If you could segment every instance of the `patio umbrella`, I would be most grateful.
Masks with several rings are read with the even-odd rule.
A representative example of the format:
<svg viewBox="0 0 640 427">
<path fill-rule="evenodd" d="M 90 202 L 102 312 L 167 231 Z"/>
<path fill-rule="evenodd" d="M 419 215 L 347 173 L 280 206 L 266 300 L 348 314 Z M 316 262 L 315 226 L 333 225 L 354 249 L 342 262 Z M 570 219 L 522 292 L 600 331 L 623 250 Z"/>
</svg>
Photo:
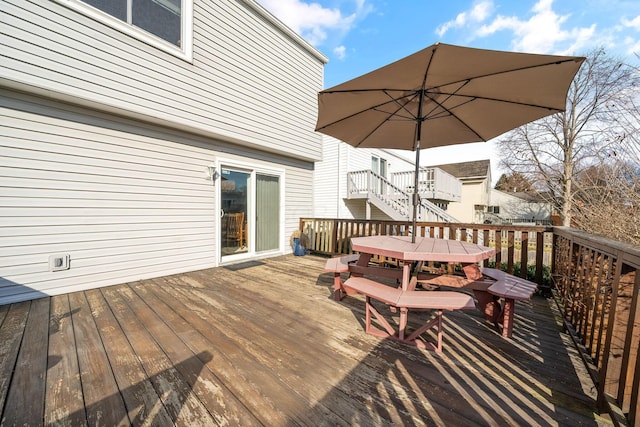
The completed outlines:
<svg viewBox="0 0 640 427">
<path fill-rule="evenodd" d="M 416 151 L 413 203 L 413 238 L 415 242 L 418 203 L 418 177 L 420 158 L 420 149 L 489 140 L 505 132 L 545 116 L 564 110 L 569 86 L 585 58 L 581 57 L 532 54 L 487 50 L 438 43 L 388 65 L 318 93 L 318 117 L 316 130 L 339 139 L 355 147 L 404 149 Z"/>
</svg>

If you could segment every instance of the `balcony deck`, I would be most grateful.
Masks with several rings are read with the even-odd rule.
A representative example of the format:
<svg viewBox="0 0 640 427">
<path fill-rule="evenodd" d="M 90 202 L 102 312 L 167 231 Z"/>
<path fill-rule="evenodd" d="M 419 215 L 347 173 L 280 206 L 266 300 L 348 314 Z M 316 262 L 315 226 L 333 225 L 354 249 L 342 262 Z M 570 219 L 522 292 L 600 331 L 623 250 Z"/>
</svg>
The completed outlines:
<svg viewBox="0 0 640 427">
<path fill-rule="evenodd" d="M 232 267 L 223 267 L 47 298 L 0 307 L 0 404 L 2 425 L 80 425 L 87 422 L 91 425 L 270 425 L 608 425 L 608 420 L 595 415 L 594 392 L 587 373 L 567 336 L 561 333 L 560 317 L 551 301 L 536 296 L 530 303 L 517 303 L 514 338 L 504 339 L 475 312 L 446 313 L 444 351 L 438 354 L 367 335 L 364 331 L 364 303 L 361 297 L 348 297 L 340 302 L 333 301 L 332 276 L 323 273 L 324 258 L 284 256 Z"/>
</svg>

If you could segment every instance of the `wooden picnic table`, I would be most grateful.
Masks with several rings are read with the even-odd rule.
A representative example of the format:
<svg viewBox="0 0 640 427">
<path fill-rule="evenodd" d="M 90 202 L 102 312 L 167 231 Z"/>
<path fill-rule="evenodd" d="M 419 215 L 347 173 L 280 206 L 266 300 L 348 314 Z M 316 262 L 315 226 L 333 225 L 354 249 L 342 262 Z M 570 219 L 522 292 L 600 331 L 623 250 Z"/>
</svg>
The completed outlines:
<svg viewBox="0 0 640 427">
<path fill-rule="evenodd" d="M 355 264 L 349 264 L 349 272 L 361 276 L 365 274 L 391 277 L 398 271 L 377 267 L 369 267 L 369 262 L 374 255 L 388 257 L 396 259 L 402 268 L 401 283 L 401 290 L 409 295 L 418 295 L 413 293 L 415 289 L 423 262 L 433 262 L 461 263 L 466 278 L 465 282 L 473 282 L 483 277 L 477 263 L 494 255 L 495 249 L 472 243 L 466 242 L 425 237 L 416 237 L 415 242 L 409 236 L 370 236 L 351 239 L 352 250 L 360 252 L 358 260 Z M 405 330 L 408 320 L 409 306 L 399 307 L 400 317 L 399 322 L 398 339 L 404 342 L 416 343 L 415 334 L 411 335 L 409 340 L 405 339 Z M 438 325 L 440 335 L 441 331 Z M 439 316 L 441 318 L 441 310 Z"/>
<path fill-rule="evenodd" d="M 495 254 L 495 249 L 473 243 L 460 241 L 425 237 L 417 237 L 413 243 L 410 236 L 366 236 L 351 239 L 352 250 L 360 252 L 360 256 L 357 266 L 366 266 L 374 255 L 389 257 L 398 260 L 402 268 L 402 290 L 415 290 L 415 280 L 411 281 L 413 263 L 432 262 L 460 263 L 468 280 L 476 280 L 482 277 L 477 263 L 489 258 Z"/>
</svg>

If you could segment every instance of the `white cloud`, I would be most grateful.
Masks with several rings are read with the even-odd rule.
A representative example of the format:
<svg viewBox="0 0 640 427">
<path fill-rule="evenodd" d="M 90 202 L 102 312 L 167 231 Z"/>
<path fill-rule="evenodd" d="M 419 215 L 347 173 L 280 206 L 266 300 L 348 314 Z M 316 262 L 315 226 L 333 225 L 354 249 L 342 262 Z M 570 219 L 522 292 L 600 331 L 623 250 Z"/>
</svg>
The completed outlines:
<svg viewBox="0 0 640 427">
<path fill-rule="evenodd" d="M 346 50 L 345 46 L 342 45 L 335 47 L 333 50 L 334 55 L 339 59 L 343 60 L 346 56 Z"/>
<path fill-rule="evenodd" d="M 356 7 L 356 11 L 350 15 L 344 16 L 340 9 L 336 8 L 327 8 L 317 3 L 298 0 L 258 0 L 261 4 L 284 23 L 304 38 L 314 46 L 322 45 L 328 39 L 328 32 L 335 33 L 346 33 L 351 30 L 355 22 L 359 12 L 366 9 L 365 0 L 354 0 Z"/>
<path fill-rule="evenodd" d="M 624 48 L 624 52 L 637 60 L 640 60 L 640 38 L 630 36 L 626 36 L 622 41 Z"/>
<path fill-rule="evenodd" d="M 506 17 L 499 15 L 489 23 L 480 27 L 475 34 L 479 37 L 483 37 L 495 34 L 500 31 L 511 31 L 515 36 L 511 43 L 514 50 L 536 53 L 558 53 L 558 44 L 563 43 L 568 43 L 569 47 L 563 50 L 568 51 L 574 51 L 586 45 L 595 32 L 596 28 L 595 24 L 588 27 L 578 27 L 566 30 L 563 27 L 571 15 L 558 15 L 553 9 L 553 0 L 539 0 L 531 10 L 532 14 L 529 19 L 523 19 L 513 16 Z"/>
<path fill-rule="evenodd" d="M 620 19 L 620 25 L 615 28 L 616 32 L 622 35 L 622 41 L 621 43 L 624 48 L 626 54 L 630 55 L 640 60 L 640 14 L 634 18 L 630 19 L 624 17 Z"/>
<path fill-rule="evenodd" d="M 436 34 L 441 37 L 452 28 L 461 28 L 469 24 L 479 23 L 484 21 L 492 12 L 494 8 L 493 0 L 482 0 L 480 1 L 476 1 L 470 10 L 459 13 L 454 20 L 449 21 L 439 26 L 436 30 Z"/>
<path fill-rule="evenodd" d="M 640 15 L 630 20 L 626 18 L 622 18 L 621 21 L 623 26 L 626 27 L 634 29 L 637 31 L 640 31 Z"/>
</svg>

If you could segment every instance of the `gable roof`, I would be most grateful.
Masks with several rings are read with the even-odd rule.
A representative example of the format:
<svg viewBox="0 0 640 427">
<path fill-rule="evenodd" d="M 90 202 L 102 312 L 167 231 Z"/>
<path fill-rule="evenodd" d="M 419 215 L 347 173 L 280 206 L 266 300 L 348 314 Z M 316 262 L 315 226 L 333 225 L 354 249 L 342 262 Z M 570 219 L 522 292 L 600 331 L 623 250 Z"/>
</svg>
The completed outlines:
<svg viewBox="0 0 640 427">
<path fill-rule="evenodd" d="M 431 166 L 431 167 L 438 168 L 450 174 L 459 179 L 485 178 L 490 176 L 490 160 L 486 159 L 486 160 L 473 161 L 467 162 L 448 164 Z"/>
</svg>

